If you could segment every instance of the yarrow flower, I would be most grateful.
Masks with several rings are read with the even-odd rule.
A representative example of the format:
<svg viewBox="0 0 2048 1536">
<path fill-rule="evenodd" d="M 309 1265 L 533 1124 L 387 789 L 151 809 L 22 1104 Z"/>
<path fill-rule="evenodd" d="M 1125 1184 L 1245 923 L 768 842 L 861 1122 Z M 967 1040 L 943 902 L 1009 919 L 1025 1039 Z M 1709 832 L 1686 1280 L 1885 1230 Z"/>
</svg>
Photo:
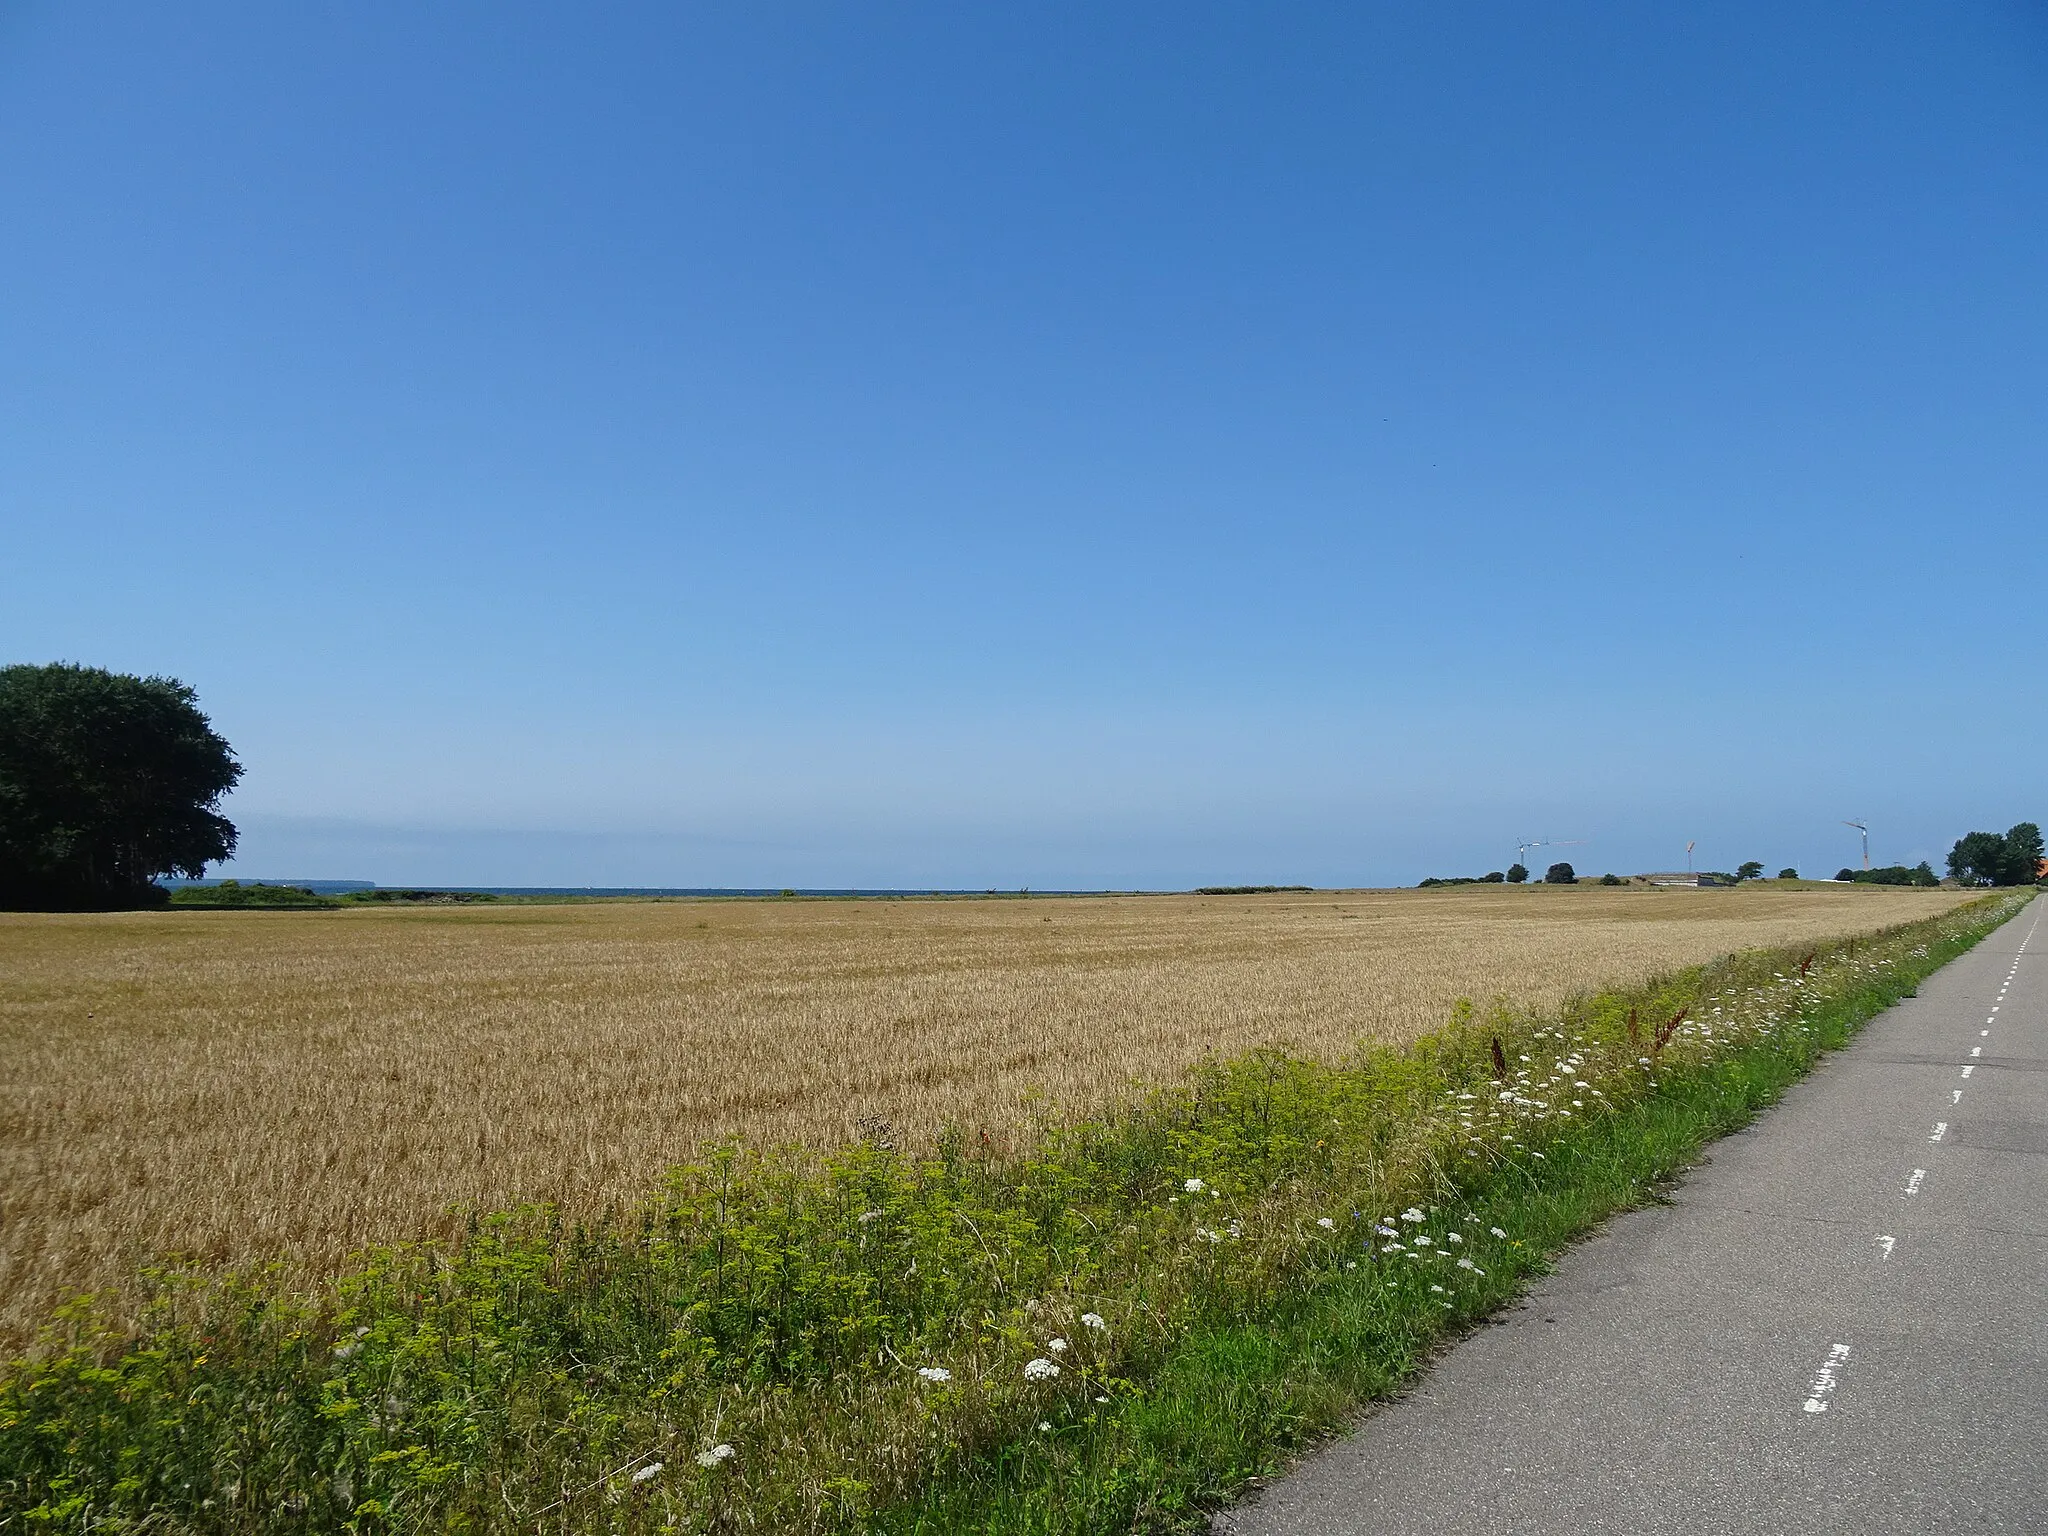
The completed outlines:
<svg viewBox="0 0 2048 1536">
<path fill-rule="evenodd" d="M 1317 1219 L 1316 1225 L 1321 1228 L 1327 1230 L 1335 1230 L 1336 1223 L 1332 1218 L 1326 1217 L 1321 1217 Z"/>
<path fill-rule="evenodd" d="M 1207 1187 L 1202 1179 L 1190 1177 L 1185 1181 L 1183 1186 L 1185 1193 L 1198 1194 L 1204 1191 Z"/>
<path fill-rule="evenodd" d="M 1092 1312 L 1082 1313 L 1079 1320 L 1084 1326 L 1097 1331 L 1106 1330 L 1106 1322 L 1099 1314 Z"/>
<path fill-rule="evenodd" d="M 660 1474 L 664 1468 L 664 1462 L 655 1461 L 639 1469 L 632 1474 L 631 1481 L 636 1484 L 643 1483 Z"/>
<path fill-rule="evenodd" d="M 1505 1240 L 1508 1236 L 1504 1229 L 1497 1226 L 1490 1228 L 1491 1235 L 1498 1239 Z"/>
<path fill-rule="evenodd" d="M 1066 1338 L 1055 1337 L 1048 1341 L 1048 1348 L 1050 1352 L 1056 1354 L 1065 1352 L 1069 1347 Z"/>
<path fill-rule="evenodd" d="M 1023 1373 L 1027 1381 L 1039 1381 L 1048 1380 L 1060 1374 L 1060 1367 L 1049 1358 L 1039 1357 L 1027 1362 L 1023 1369 Z"/>
<path fill-rule="evenodd" d="M 1419 1208 L 1411 1207 L 1400 1214 L 1402 1221 L 1414 1223 L 1426 1221 L 1426 1216 Z"/>
<path fill-rule="evenodd" d="M 925 1366 L 918 1368 L 916 1374 L 923 1380 L 933 1383 L 943 1383 L 951 1379 L 952 1373 L 948 1368 L 937 1366 Z"/>
<path fill-rule="evenodd" d="M 735 1450 L 733 1445 L 722 1443 L 696 1454 L 695 1459 L 699 1466 L 707 1468 L 715 1467 L 735 1455 Z"/>
</svg>

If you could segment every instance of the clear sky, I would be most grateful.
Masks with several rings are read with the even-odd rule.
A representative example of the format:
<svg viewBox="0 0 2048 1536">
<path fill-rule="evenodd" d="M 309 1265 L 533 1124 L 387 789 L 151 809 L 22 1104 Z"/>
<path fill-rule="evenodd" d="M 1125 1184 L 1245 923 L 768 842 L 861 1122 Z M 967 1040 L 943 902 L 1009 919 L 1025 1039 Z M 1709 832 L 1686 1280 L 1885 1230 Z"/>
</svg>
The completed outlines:
<svg viewBox="0 0 2048 1536">
<path fill-rule="evenodd" d="M 456 883 L 1120 887 L 1243 881 L 1386 884 L 1505 866 L 1522 837 L 1569 838 L 1581 872 L 1764 862 L 1828 873 L 1856 856 L 1846 817 L 1869 819 L 1877 861 L 1940 859 L 1961 831 L 2048 817 L 2042 611 L 2048 596 L 2048 10 L 2022 3 L 768 5 L 64 3 L 0 8 L 0 655 L 183 677 L 243 757 L 241 874 Z"/>
</svg>

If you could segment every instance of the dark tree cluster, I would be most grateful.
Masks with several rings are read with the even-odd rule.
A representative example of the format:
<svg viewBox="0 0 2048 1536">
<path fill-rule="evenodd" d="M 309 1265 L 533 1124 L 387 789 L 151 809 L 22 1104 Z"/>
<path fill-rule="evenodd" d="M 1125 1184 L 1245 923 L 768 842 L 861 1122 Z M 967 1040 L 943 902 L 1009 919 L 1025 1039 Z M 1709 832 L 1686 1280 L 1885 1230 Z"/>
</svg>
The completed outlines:
<svg viewBox="0 0 2048 1536">
<path fill-rule="evenodd" d="M 2043 833 L 2037 824 L 2023 821 L 2002 835 L 1988 832 L 1970 832 L 1956 842 L 1948 858 L 1949 874 L 1962 885 L 1975 887 L 2032 884 L 2042 879 Z"/>
<path fill-rule="evenodd" d="M 1935 887 L 1940 884 L 1939 878 L 1925 860 L 1911 867 L 1901 865 L 1862 870 L 1843 868 L 1836 876 L 1837 881 L 1895 886 Z"/>
<path fill-rule="evenodd" d="M 136 677 L 73 664 L 0 666 L 0 906 L 41 909 L 100 909 L 159 904 L 166 895 L 155 882 L 164 876 L 202 877 L 206 865 L 231 856 L 237 830 L 217 809 L 243 773 L 225 740 L 213 730 L 190 687 L 173 679 Z"/>
</svg>

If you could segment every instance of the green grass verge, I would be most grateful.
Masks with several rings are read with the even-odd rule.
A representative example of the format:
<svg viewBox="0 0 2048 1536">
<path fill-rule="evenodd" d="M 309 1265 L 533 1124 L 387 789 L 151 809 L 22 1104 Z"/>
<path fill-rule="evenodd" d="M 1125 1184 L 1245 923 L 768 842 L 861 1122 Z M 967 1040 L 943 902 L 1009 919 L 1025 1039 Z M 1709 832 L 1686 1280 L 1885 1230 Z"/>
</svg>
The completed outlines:
<svg viewBox="0 0 2048 1536">
<path fill-rule="evenodd" d="M 1825 1050 L 2013 914 L 2025 898 L 1998 896 L 1887 933 L 1800 952 L 1753 952 L 1543 1014 L 1463 1005 L 1443 1031 L 1412 1046 L 1325 1065 L 1268 1052 L 1208 1066 L 1113 1118 L 1047 1131 L 1025 1156 L 1002 1158 L 955 1136 L 924 1157 L 896 1152 L 883 1129 L 825 1164 L 732 1146 L 679 1171 L 632 1217 L 584 1229 L 539 1209 L 481 1217 L 464 1243 L 373 1252 L 329 1289 L 302 1295 L 267 1274 L 167 1273 L 139 1326 L 98 1323 L 89 1301 L 71 1308 L 34 1356 L 0 1374 L 0 1520 L 15 1529 L 90 1531 L 1099 1531 L 1176 1528 L 1415 1370 L 1435 1344 L 1516 1293 L 1558 1247 L 1613 1210 L 1637 1202 L 1709 1140 L 1755 1113 Z"/>
</svg>

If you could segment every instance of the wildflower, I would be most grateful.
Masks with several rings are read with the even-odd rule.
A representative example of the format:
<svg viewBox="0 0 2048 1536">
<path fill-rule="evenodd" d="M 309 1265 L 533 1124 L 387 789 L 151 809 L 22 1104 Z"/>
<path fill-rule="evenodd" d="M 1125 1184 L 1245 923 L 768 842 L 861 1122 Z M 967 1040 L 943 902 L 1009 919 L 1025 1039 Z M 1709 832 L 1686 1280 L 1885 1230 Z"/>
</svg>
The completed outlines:
<svg viewBox="0 0 2048 1536">
<path fill-rule="evenodd" d="M 1508 1236 L 1504 1229 L 1495 1226 L 1490 1229 L 1491 1235 L 1498 1239 L 1505 1240 Z"/>
<path fill-rule="evenodd" d="M 1068 1348 L 1068 1342 L 1064 1338 L 1056 1337 L 1048 1341 L 1048 1348 L 1050 1352 L 1055 1354 L 1064 1353 Z"/>
<path fill-rule="evenodd" d="M 1197 1228 L 1197 1236 L 1206 1240 L 1213 1244 L 1221 1243 L 1222 1235 L 1213 1229 L 1203 1228 Z"/>
<path fill-rule="evenodd" d="M 1374 1231 L 1381 1236 L 1392 1238 L 1399 1236 L 1398 1229 L 1388 1224 L 1383 1222 L 1375 1225 Z"/>
<path fill-rule="evenodd" d="M 1406 1251 L 1404 1245 L 1398 1241 L 1390 1241 L 1384 1245 L 1384 1251 L 1397 1252 L 1401 1252 Z"/>
<path fill-rule="evenodd" d="M 1444 1286 L 1433 1284 L 1428 1289 L 1433 1293 L 1444 1294 Z"/>
<path fill-rule="evenodd" d="M 1426 1236 L 1417 1236 L 1414 1240 L 1415 1246 L 1419 1248 L 1428 1247 L 1432 1245 L 1432 1240 Z"/>
<path fill-rule="evenodd" d="M 1336 1225 L 1335 1221 L 1331 1218 L 1327 1217 L 1321 1217 L 1316 1220 L 1316 1225 L 1325 1230 L 1334 1230 Z"/>
<path fill-rule="evenodd" d="M 1023 1373 L 1027 1381 L 1043 1381 L 1058 1376 L 1061 1367 L 1048 1358 L 1040 1357 L 1027 1362 L 1023 1369 Z"/>
<path fill-rule="evenodd" d="M 1464 1239 L 1461 1233 L 1453 1231 L 1446 1234 L 1446 1240 L 1451 1243 L 1462 1244 Z"/>
<path fill-rule="evenodd" d="M 705 1468 L 715 1467 L 735 1455 L 734 1447 L 730 1444 L 720 1443 L 707 1450 L 696 1453 L 695 1459 L 698 1465 Z"/>
<path fill-rule="evenodd" d="M 1092 1312 L 1086 1312 L 1081 1315 L 1079 1320 L 1084 1326 L 1097 1331 L 1106 1331 L 1106 1322 L 1099 1314 Z"/>
<path fill-rule="evenodd" d="M 1191 1194 L 1198 1194 L 1203 1192 L 1206 1188 L 1204 1181 L 1199 1178 L 1189 1178 L 1184 1183 L 1184 1191 Z"/>
<path fill-rule="evenodd" d="M 1401 1220 L 1408 1222 L 1421 1222 L 1426 1220 L 1425 1214 L 1418 1208 L 1412 1207 L 1402 1213 Z"/>
<path fill-rule="evenodd" d="M 1110 1402 L 1110 1398 L 1106 1395 L 1099 1395 L 1093 1400 L 1098 1404 L 1106 1404 Z"/>
<path fill-rule="evenodd" d="M 951 1379 L 952 1373 L 948 1368 L 937 1366 L 925 1366 L 918 1368 L 916 1373 L 922 1380 L 932 1383 L 944 1383 Z"/>
<path fill-rule="evenodd" d="M 659 1475 L 664 1469 L 664 1462 L 655 1461 L 639 1469 L 632 1474 L 631 1481 L 636 1484 L 643 1483 Z"/>
<path fill-rule="evenodd" d="M 1040 1432 L 1049 1432 L 1052 1427 L 1049 1421 L 1041 1420 L 1037 1427 Z"/>
<path fill-rule="evenodd" d="M 1460 1257 L 1456 1262 L 1457 1267 L 1468 1270 L 1473 1270 L 1477 1267 L 1469 1257 Z"/>
</svg>

